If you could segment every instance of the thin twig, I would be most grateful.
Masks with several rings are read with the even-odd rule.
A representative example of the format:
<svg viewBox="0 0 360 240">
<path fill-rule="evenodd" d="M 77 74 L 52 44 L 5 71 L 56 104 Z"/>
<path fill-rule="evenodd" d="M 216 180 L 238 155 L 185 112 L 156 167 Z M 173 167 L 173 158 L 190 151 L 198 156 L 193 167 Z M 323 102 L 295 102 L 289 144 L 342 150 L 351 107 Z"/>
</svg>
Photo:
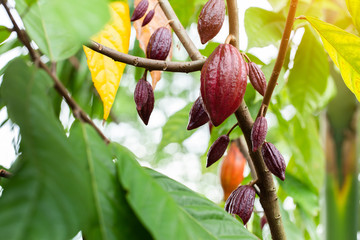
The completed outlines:
<svg viewBox="0 0 360 240">
<path fill-rule="evenodd" d="M 95 51 L 111 58 L 116 61 L 126 63 L 134 66 L 139 67 L 145 68 L 149 70 L 157 70 L 173 72 L 192 72 L 201 70 L 202 67 L 205 61 L 205 59 L 188 62 L 180 62 L 164 61 L 156 60 L 145 58 L 137 57 L 114 50 L 98 43 L 93 41 L 88 42 L 85 46 Z"/>
<path fill-rule="evenodd" d="M 35 50 L 31 47 L 29 38 L 25 31 L 20 29 L 13 17 L 10 10 L 6 4 L 5 0 L 1 0 L 1 4 L 2 3 L 10 19 L 14 26 L 14 30 L 17 32 L 19 40 L 21 41 L 28 50 L 31 57 L 34 63 L 39 67 L 45 70 L 50 77 L 51 77 L 54 82 L 54 87 L 58 92 L 62 96 L 63 96 L 65 100 L 73 112 L 74 116 L 80 120 L 89 124 L 94 128 L 103 139 L 107 143 L 111 142 L 101 131 L 88 116 L 84 111 L 76 102 L 71 96 L 69 92 L 61 82 L 56 75 L 45 63 L 41 61 L 40 56 Z"/>
<path fill-rule="evenodd" d="M 12 175 L 12 174 L 4 169 L 0 169 L 0 177 L 6 178 L 10 178 Z"/>
</svg>

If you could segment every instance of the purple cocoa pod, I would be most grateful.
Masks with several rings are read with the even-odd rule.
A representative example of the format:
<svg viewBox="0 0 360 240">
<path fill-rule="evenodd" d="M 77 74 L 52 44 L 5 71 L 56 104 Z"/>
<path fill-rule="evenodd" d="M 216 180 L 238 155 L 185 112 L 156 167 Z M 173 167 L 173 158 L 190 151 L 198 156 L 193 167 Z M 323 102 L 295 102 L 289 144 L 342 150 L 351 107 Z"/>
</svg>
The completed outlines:
<svg viewBox="0 0 360 240">
<path fill-rule="evenodd" d="M 188 122 L 187 130 L 190 130 L 195 129 L 203 125 L 209 121 L 209 118 L 203 107 L 202 99 L 201 96 L 197 98 L 192 107 L 189 114 L 189 124 Z"/>
<path fill-rule="evenodd" d="M 285 174 L 286 164 L 283 157 L 279 151 L 272 143 L 266 142 L 262 146 L 261 150 L 263 157 L 265 163 L 270 172 L 272 173 L 283 181 L 285 180 Z"/>
<path fill-rule="evenodd" d="M 139 19 L 144 16 L 148 8 L 149 4 L 148 0 L 142 0 L 136 7 L 130 20 L 133 21 L 135 21 Z"/>
<path fill-rule="evenodd" d="M 262 230 L 264 226 L 264 225 L 268 223 L 267 220 L 266 215 L 263 215 L 260 220 L 260 226 Z"/>
<path fill-rule="evenodd" d="M 249 78 L 251 83 L 255 90 L 259 92 L 262 96 L 264 96 L 266 89 L 266 87 L 267 85 L 265 76 L 261 69 L 258 66 L 258 65 L 253 62 L 249 62 L 248 64 L 249 68 Z"/>
<path fill-rule="evenodd" d="M 164 27 L 160 27 L 152 34 L 149 40 L 147 47 L 146 54 L 147 58 L 159 60 L 165 60 L 168 55 L 169 54 L 172 42 L 172 38 L 170 30 Z"/>
<path fill-rule="evenodd" d="M 153 9 L 149 11 L 145 17 L 143 21 L 142 26 L 143 27 L 149 23 L 153 18 L 155 13 L 155 10 Z"/>
<path fill-rule="evenodd" d="M 146 126 L 148 123 L 149 119 L 154 107 L 154 95 L 153 90 L 150 84 L 143 78 L 141 78 L 138 82 L 136 86 L 134 94 L 134 98 L 136 105 L 137 112 L 144 123 Z"/>
<path fill-rule="evenodd" d="M 267 131 L 267 122 L 265 117 L 260 116 L 260 117 L 257 118 L 253 125 L 251 132 L 252 151 L 255 152 L 264 142 L 266 137 Z"/>
<path fill-rule="evenodd" d="M 229 136 L 226 135 L 222 135 L 213 143 L 208 152 L 207 157 L 207 162 L 206 167 L 208 167 L 210 166 L 222 157 L 227 148 L 228 145 L 230 141 Z"/>
<path fill-rule="evenodd" d="M 204 44 L 210 40 L 215 37 L 220 30 L 223 24 L 225 16 L 225 5 L 224 0 L 209 0 L 203 7 L 199 16 L 198 23 L 198 31 L 200 38 L 202 44 Z"/>
<path fill-rule="evenodd" d="M 244 224 L 245 225 L 248 221 L 250 218 L 253 211 L 255 196 L 255 191 L 253 187 L 248 185 L 243 185 L 241 186 L 240 186 L 231 193 L 227 200 L 225 204 L 225 210 L 231 214 L 234 214 L 239 216 L 242 220 Z"/>
</svg>

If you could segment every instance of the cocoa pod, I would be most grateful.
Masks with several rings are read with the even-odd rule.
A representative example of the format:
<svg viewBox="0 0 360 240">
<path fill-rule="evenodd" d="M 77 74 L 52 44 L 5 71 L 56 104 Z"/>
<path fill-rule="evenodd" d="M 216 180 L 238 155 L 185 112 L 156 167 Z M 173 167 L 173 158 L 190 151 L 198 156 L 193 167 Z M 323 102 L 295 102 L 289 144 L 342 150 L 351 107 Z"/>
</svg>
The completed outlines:
<svg viewBox="0 0 360 240">
<path fill-rule="evenodd" d="M 263 215 L 260 220 L 260 226 L 262 230 L 264 226 L 264 225 L 268 223 L 267 220 L 266 215 Z"/>
<path fill-rule="evenodd" d="M 283 181 L 285 180 L 285 174 L 286 164 L 283 157 L 279 151 L 272 143 L 266 142 L 262 146 L 261 150 L 263 157 L 265 163 L 270 172 L 272 173 Z"/>
<path fill-rule="evenodd" d="M 153 18 L 155 13 L 155 10 L 153 9 L 149 11 L 145 17 L 143 21 L 142 26 L 143 27 L 149 23 Z"/>
<path fill-rule="evenodd" d="M 248 63 L 249 67 L 249 78 L 251 83 L 255 90 L 259 92 L 262 96 L 264 96 L 266 89 L 267 84 L 265 76 L 261 69 L 258 66 L 258 65 L 253 62 L 250 62 Z"/>
<path fill-rule="evenodd" d="M 221 165 L 220 174 L 221 185 L 224 193 L 224 201 L 228 198 L 232 191 L 234 191 L 237 187 L 242 181 L 244 177 L 243 175 L 244 169 L 246 163 L 246 159 L 240 151 L 236 143 L 237 142 L 232 142 L 226 156 L 224 157 Z"/>
<path fill-rule="evenodd" d="M 225 17 L 225 5 L 224 0 L 209 0 L 204 6 L 202 9 L 198 19 L 198 31 L 200 38 L 202 44 L 204 44 L 210 40 L 215 37 L 220 30 L 223 24 Z"/>
<path fill-rule="evenodd" d="M 136 86 L 134 94 L 134 98 L 136 105 L 136 107 L 138 114 L 146 126 L 148 123 L 149 119 L 154 107 L 154 95 L 152 87 L 150 83 L 148 82 L 143 78 L 141 78 L 138 82 Z"/>
<path fill-rule="evenodd" d="M 130 20 L 133 21 L 135 21 L 139 19 L 144 16 L 148 8 L 149 4 L 148 0 L 142 0 L 135 8 L 135 9 Z"/>
<path fill-rule="evenodd" d="M 205 110 L 204 110 L 201 96 L 197 98 L 192 107 L 189 114 L 189 124 L 188 122 L 187 130 L 191 130 L 199 127 L 203 125 L 209 121 L 209 118 Z"/>
<path fill-rule="evenodd" d="M 228 145 L 230 141 L 229 136 L 225 135 L 222 135 L 213 143 L 208 152 L 207 157 L 207 162 L 206 167 L 209 167 L 222 157 L 227 148 Z"/>
<path fill-rule="evenodd" d="M 246 185 L 242 185 L 232 192 L 229 197 L 226 201 L 225 206 L 225 210 L 231 214 L 234 214 L 239 216 L 242 220 L 244 224 L 245 225 L 248 221 L 250 218 L 253 211 L 255 196 L 255 191 L 253 187 L 251 186 Z"/>
<path fill-rule="evenodd" d="M 255 152 L 264 142 L 266 137 L 267 131 L 267 122 L 265 117 L 260 116 L 260 117 L 257 118 L 253 125 L 251 132 L 252 151 Z"/>
<path fill-rule="evenodd" d="M 147 58 L 159 60 L 165 60 L 169 53 L 172 43 L 172 37 L 171 32 L 168 28 L 164 27 L 160 27 L 152 34 L 149 40 L 147 47 L 146 54 Z"/>
<path fill-rule="evenodd" d="M 247 76 L 245 62 L 236 48 L 229 44 L 220 44 L 208 58 L 203 65 L 201 72 L 201 94 L 206 112 L 207 112 L 211 121 L 214 126 L 218 126 L 228 117 L 238 109 L 243 99 L 245 93 L 247 82 Z"/>
</svg>

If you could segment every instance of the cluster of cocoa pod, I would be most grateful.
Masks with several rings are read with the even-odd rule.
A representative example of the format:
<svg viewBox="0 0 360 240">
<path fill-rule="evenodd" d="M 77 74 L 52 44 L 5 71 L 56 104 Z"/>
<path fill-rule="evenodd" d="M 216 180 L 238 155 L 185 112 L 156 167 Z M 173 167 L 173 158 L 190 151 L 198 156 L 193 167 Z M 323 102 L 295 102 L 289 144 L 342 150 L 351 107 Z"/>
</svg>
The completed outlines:
<svg viewBox="0 0 360 240">
<path fill-rule="evenodd" d="M 150 83 L 146 81 L 147 69 L 142 78 L 138 82 L 135 89 L 134 96 L 136 107 L 138 114 L 146 126 L 148 123 L 149 119 L 154 107 L 154 96 L 153 89 Z M 168 28 L 164 27 L 160 27 L 155 30 L 151 36 L 147 45 L 146 53 L 146 57 L 150 59 L 161 60 L 165 60 L 169 54 L 172 44 L 172 36 L 171 32 Z M 136 7 L 131 18 L 131 21 L 136 21 L 143 17 L 148 9 L 149 4 L 148 0 L 142 0 Z M 144 26 L 150 22 L 154 16 L 155 12 L 156 4 L 153 9 L 148 12 L 143 21 L 142 26 Z"/>
<path fill-rule="evenodd" d="M 189 114 L 188 130 L 192 130 L 209 122 L 213 126 L 217 127 L 221 124 L 240 107 L 246 90 L 248 77 L 255 90 L 264 97 L 266 90 L 266 78 L 260 68 L 245 55 L 227 41 L 225 44 L 220 44 L 207 59 L 202 67 L 200 81 L 200 95 L 194 103 Z M 265 117 L 260 114 L 255 121 L 251 133 L 252 152 L 260 149 L 265 163 L 270 172 L 284 181 L 286 164 L 282 155 L 274 145 L 265 141 L 267 130 L 267 122 Z M 217 35 L 223 25 L 226 10 L 224 0 L 209 0 L 204 6 L 199 16 L 198 23 L 198 31 L 202 45 L 206 43 Z M 232 214 L 238 215 L 243 221 L 245 225 L 251 215 L 256 194 L 253 185 L 239 185 L 241 181 L 231 188 L 231 194 L 226 198 L 225 210 Z M 135 89 L 134 97 L 138 113 L 143 122 L 147 125 L 154 106 L 154 95 L 152 87 L 146 80 L 146 70 L 144 76 L 139 80 Z M 151 36 L 147 46 L 146 57 L 152 59 L 165 60 L 169 53 L 172 43 L 171 31 L 164 27 L 159 27 Z M 226 134 L 221 136 L 213 143 L 208 152 L 206 167 L 209 167 L 220 159 L 226 151 L 230 141 L 229 135 L 236 125 Z M 142 0 L 135 9 L 131 20 L 135 21 L 143 17 L 148 9 L 148 0 Z M 144 17 L 143 26 L 152 20 L 155 12 L 154 8 Z"/>
</svg>

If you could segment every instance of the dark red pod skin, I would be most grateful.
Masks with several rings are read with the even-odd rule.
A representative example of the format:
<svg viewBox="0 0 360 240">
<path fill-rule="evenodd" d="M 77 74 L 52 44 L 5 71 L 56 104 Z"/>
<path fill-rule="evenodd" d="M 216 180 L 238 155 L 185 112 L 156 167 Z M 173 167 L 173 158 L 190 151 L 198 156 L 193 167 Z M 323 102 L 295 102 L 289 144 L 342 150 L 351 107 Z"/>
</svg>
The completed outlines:
<svg viewBox="0 0 360 240">
<path fill-rule="evenodd" d="M 262 230 L 264 226 L 267 222 L 267 220 L 266 215 L 263 215 L 260 220 L 260 226 Z"/>
<path fill-rule="evenodd" d="M 272 143 L 266 142 L 262 146 L 261 150 L 263 157 L 265 163 L 270 172 L 272 173 L 283 181 L 285 180 L 285 173 L 286 165 L 285 161 L 283 157 L 279 151 Z"/>
<path fill-rule="evenodd" d="M 153 19 L 155 12 L 155 10 L 153 9 L 149 11 L 145 17 L 142 24 L 142 27 L 146 25 Z"/>
<path fill-rule="evenodd" d="M 136 7 L 134 11 L 130 20 L 133 21 L 135 21 L 139 19 L 144 16 L 148 8 L 149 4 L 148 0 L 142 0 Z"/>
<path fill-rule="evenodd" d="M 138 82 L 136 86 L 134 94 L 134 98 L 136 105 L 137 112 L 144 123 L 146 126 L 148 123 L 149 119 L 154 107 L 154 95 L 153 90 L 151 84 L 142 78 Z"/>
<path fill-rule="evenodd" d="M 198 97 L 194 103 L 190 111 L 189 116 L 189 122 L 187 128 L 187 130 L 190 130 L 195 129 L 203 125 L 209 121 L 209 118 L 205 110 L 204 110 L 202 101 L 201 97 Z"/>
<path fill-rule="evenodd" d="M 243 99 L 245 93 L 247 82 L 247 74 L 245 62 L 236 48 L 229 44 L 220 44 L 209 57 L 204 64 L 201 71 L 201 94 L 206 112 L 207 112 L 211 121 L 214 126 L 218 126 L 227 118 L 237 110 Z"/>
<path fill-rule="evenodd" d="M 258 66 L 258 65 L 253 62 L 249 62 L 248 64 L 249 68 L 249 78 L 251 83 L 255 90 L 259 92 L 263 97 L 264 95 L 266 90 L 267 84 L 265 76 L 261 69 Z"/>
<path fill-rule="evenodd" d="M 171 32 L 170 30 L 164 27 L 160 27 L 152 34 L 149 40 L 147 47 L 146 54 L 147 58 L 159 60 L 165 60 L 168 55 L 169 54 L 172 43 L 172 39 Z"/>
<path fill-rule="evenodd" d="M 208 152 L 207 157 L 207 162 L 206 167 L 209 167 L 221 158 L 226 150 L 228 145 L 230 141 L 229 136 L 225 135 L 222 135 L 213 143 Z"/>
<path fill-rule="evenodd" d="M 265 117 L 260 116 L 260 117 L 257 118 L 253 125 L 251 132 L 252 151 L 254 152 L 264 143 L 266 136 L 268 128 L 267 126 L 267 122 Z"/>
<path fill-rule="evenodd" d="M 202 44 L 204 44 L 210 40 L 215 37 L 220 30 L 223 24 L 225 16 L 225 5 L 224 0 L 209 0 L 204 6 L 202 9 L 198 19 L 198 31 L 200 38 Z"/>
<path fill-rule="evenodd" d="M 234 214 L 239 216 L 242 220 L 245 226 L 246 222 L 247 223 L 250 218 L 253 211 L 255 196 L 256 195 L 255 191 L 253 187 L 248 185 L 244 185 L 240 186 L 231 193 L 227 200 L 225 204 L 225 210 L 231 214 Z"/>
</svg>

